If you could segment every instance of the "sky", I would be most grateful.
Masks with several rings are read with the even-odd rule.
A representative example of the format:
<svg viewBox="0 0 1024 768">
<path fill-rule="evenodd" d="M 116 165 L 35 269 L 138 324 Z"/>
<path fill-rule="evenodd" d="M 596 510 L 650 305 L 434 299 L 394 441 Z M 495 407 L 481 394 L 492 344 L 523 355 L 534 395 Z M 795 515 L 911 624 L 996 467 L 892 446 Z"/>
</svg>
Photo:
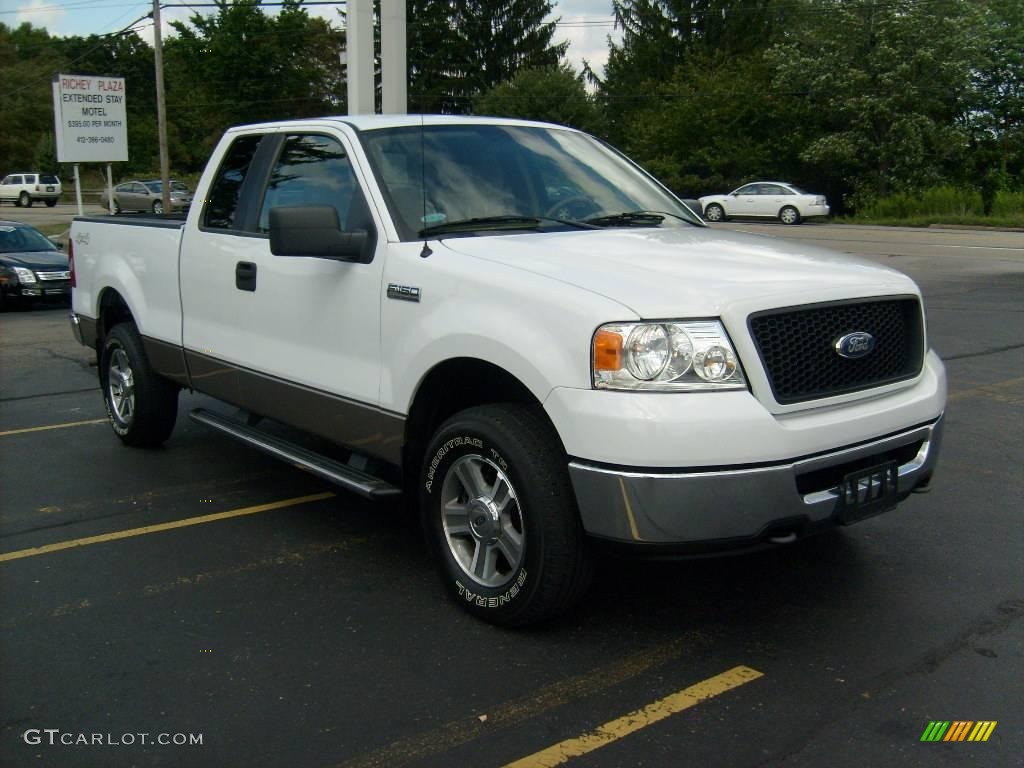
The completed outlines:
<svg viewBox="0 0 1024 768">
<path fill-rule="evenodd" d="M 0 21 L 12 27 L 27 21 L 38 27 L 44 27 L 52 34 L 61 36 L 99 34 L 118 31 L 148 13 L 152 7 L 152 2 L 125 0 L 0 0 Z M 586 59 L 599 74 L 607 59 L 607 35 L 616 33 L 612 24 L 611 0 L 554 0 L 552 17 L 561 19 L 553 42 L 569 41 L 568 60 L 578 70 Z M 162 28 L 166 36 L 172 32 L 168 24 L 172 19 L 186 20 L 194 12 L 187 8 L 162 10 Z M 309 6 L 309 12 L 337 23 L 338 15 L 333 6 Z M 151 21 L 139 23 L 141 37 L 152 43 L 153 31 Z M 164 4 L 183 4 L 188 0 L 164 0 Z"/>
</svg>

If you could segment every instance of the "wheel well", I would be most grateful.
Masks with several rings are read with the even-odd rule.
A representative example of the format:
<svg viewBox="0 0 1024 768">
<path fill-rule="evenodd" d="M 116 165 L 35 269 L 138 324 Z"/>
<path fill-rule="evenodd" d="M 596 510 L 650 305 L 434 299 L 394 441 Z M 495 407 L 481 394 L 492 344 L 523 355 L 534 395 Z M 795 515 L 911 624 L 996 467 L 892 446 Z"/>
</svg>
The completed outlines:
<svg viewBox="0 0 1024 768">
<path fill-rule="evenodd" d="M 432 435 L 445 420 L 459 411 L 478 405 L 513 402 L 539 406 L 541 404 L 528 388 L 514 376 L 496 365 L 474 358 L 454 358 L 435 366 L 422 381 L 413 400 L 406 423 L 403 456 L 403 473 L 407 479 L 416 479 L 423 454 Z"/>
<path fill-rule="evenodd" d="M 134 322 L 133 316 L 127 304 L 123 298 L 115 289 L 107 288 L 101 293 L 99 305 L 99 316 L 97 326 L 97 348 L 102 347 L 103 340 L 113 327 L 122 322 Z"/>
</svg>

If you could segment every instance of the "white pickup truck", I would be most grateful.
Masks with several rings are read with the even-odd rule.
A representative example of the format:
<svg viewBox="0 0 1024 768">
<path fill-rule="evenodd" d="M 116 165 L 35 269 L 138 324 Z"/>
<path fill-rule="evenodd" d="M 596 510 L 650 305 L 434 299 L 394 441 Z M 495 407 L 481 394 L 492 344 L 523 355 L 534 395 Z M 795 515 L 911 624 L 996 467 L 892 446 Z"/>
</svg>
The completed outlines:
<svg viewBox="0 0 1024 768">
<path fill-rule="evenodd" d="M 921 294 L 913 281 L 893 270 L 806 245 L 707 227 L 687 206 L 625 157 L 588 135 L 555 125 L 486 118 L 365 115 L 235 127 L 222 138 L 201 180 L 188 217 L 77 217 L 72 226 L 73 330 L 99 357 L 99 377 L 113 430 L 129 446 L 156 446 L 172 435 L 181 387 L 239 408 L 193 410 L 192 418 L 372 499 L 403 494 L 414 500 L 448 590 L 463 607 L 497 624 L 522 625 L 557 614 L 581 596 L 598 545 L 671 557 L 777 545 L 887 510 L 929 481 L 939 455 L 946 390 L 944 367 L 928 346 Z"/>
</svg>

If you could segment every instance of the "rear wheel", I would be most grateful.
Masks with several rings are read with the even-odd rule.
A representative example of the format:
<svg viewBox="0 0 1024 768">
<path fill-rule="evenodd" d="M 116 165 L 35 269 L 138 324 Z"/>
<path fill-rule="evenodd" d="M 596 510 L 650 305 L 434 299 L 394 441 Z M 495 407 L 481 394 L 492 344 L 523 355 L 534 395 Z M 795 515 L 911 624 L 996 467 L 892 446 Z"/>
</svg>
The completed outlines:
<svg viewBox="0 0 1024 768">
<path fill-rule="evenodd" d="M 801 220 L 800 214 L 796 208 L 792 206 L 785 206 L 779 212 L 778 217 L 781 222 L 786 225 L 792 225 L 799 224 Z"/>
<path fill-rule="evenodd" d="M 57 199 L 47 199 L 45 202 L 48 208 L 49 207 L 55 207 L 57 203 Z"/>
<path fill-rule="evenodd" d="M 420 512 L 425 534 L 437 559 L 446 590 L 464 609 L 492 623 L 508 626 L 533 624 L 564 612 L 578 600 L 589 582 L 590 562 L 568 474 L 566 456 L 552 428 L 536 409 L 518 404 L 477 406 L 454 415 L 437 430 L 427 451 L 421 475 Z"/>
<path fill-rule="evenodd" d="M 178 387 L 152 370 L 145 354 L 141 339 L 133 323 L 121 323 L 113 328 L 105 338 L 99 367 L 101 387 L 112 428 L 124 443 L 134 446 L 151 447 L 163 443 L 170 435 L 177 419 Z"/>
<path fill-rule="evenodd" d="M 705 207 L 704 216 L 708 221 L 715 222 L 720 222 L 725 220 L 725 215 L 723 207 L 715 202 Z"/>
</svg>

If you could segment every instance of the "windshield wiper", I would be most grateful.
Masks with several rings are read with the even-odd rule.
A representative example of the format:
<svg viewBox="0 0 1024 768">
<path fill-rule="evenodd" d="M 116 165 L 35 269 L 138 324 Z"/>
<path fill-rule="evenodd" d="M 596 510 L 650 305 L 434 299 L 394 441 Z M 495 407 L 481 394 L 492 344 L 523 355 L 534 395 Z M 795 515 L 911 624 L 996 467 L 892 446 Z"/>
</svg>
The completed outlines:
<svg viewBox="0 0 1024 768">
<path fill-rule="evenodd" d="M 584 220 L 588 224 L 599 226 L 658 226 L 667 217 L 672 217 L 694 225 L 692 220 L 686 216 L 666 211 L 638 210 L 595 217 Z"/>
<path fill-rule="evenodd" d="M 585 222 L 541 216 L 509 215 L 478 217 L 449 221 L 429 226 L 419 230 L 418 236 L 422 237 L 430 235 L 447 233 L 510 229 L 535 229 L 543 223 L 551 222 L 577 228 L 590 229 L 596 228 L 595 225 Z"/>
</svg>

